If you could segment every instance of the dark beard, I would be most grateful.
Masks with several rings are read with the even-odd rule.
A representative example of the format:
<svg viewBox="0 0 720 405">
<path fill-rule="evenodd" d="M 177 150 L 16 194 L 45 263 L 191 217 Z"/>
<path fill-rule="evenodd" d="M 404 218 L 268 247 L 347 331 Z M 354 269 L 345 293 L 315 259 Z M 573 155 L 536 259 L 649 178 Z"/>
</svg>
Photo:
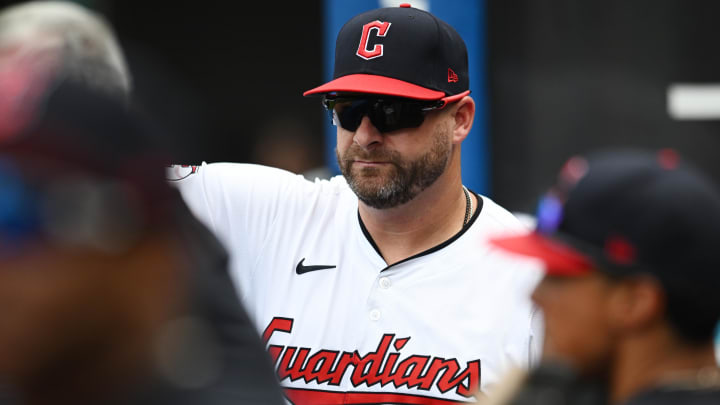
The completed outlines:
<svg viewBox="0 0 720 405">
<path fill-rule="evenodd" d="M 339 167 L 350 187 L 362 202 L 371 207 L 378 209 L 392 208 L 407 203 L 435 182 L 444 172 L 450 159 L 451 149 L 444 131 L 438 131 L 433 138 L 433 145 L 429 151 L 416 160 L 408 162 L 404 161 L 396 151 L 375 150 L 371 152 L 367 152 L 355 144 L 351 145 L 342 158 L 336 150 Z M 355 159 L 375 161 L 385 161 L 391 163 L 390 171 L 384 175 L 380 168 L 364 168 L 360 171 L 352 172 L 352 164 Z"/>
</svg>

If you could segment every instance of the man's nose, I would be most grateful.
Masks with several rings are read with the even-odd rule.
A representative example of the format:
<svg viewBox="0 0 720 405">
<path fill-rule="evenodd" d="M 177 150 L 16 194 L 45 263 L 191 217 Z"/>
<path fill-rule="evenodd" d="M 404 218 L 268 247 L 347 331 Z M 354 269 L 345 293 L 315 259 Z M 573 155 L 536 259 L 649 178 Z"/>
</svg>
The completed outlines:
<svg viewBox="0 0 720 405">
<path fill-rule="evenodd" d="M 360 125 L 355 132 L 353 138 L 353 142 L 365 149 L 372 149 L 382 143 L 383 137 L 382 133 L 374 126 L 367 115 L 362 118 Z"/>
</svg>

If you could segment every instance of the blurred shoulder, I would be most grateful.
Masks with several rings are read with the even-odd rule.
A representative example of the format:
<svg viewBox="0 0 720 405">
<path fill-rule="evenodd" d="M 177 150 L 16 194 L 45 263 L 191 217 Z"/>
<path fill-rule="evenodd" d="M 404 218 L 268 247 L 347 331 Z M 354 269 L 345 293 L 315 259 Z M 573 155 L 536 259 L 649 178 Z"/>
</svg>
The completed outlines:
<svg viewBox="0 0 720 405">
<path fill-rule="evenodd" d="M 516 231 L 520 232 L 529 230 L 528 224 L 524 221 L 522 221 L 512 213 L 486 196 L 478 195 L 483 201 L 483 206 L 480 215 L 480 219 L 482 219 L 486 226 L 490 226 L 499 230 Z"/>
</svg>

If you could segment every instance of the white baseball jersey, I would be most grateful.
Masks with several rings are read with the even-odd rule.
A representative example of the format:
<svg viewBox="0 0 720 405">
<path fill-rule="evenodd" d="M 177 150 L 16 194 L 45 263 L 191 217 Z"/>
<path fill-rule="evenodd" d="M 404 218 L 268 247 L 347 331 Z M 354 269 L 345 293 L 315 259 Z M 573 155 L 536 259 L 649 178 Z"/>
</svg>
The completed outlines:
<svg viewBox="0 0 720 405">
<path fill-rule="evenodd" d="M 535 314 L 529 296 L 541 273 L 493 249 L 487 239 L 498 231 L 523 230 L 519 222 L 509 213 L 485 197 L 478 197 L 481 204 L 467 226 L 447 242 L 388 267 L 358 216 L 358 200 L 342 176 L 313 182 L 283 170 L 254 165 L 226 163 L 187 167 L 175 166 L 170 169 L 184 198 L 196 215 L 214 230 L 230 251 L 232 276 L 247 311 L 262 334 L 288 400 L 294 404 L 444 404 L 473 401 L 478 389 L 489 389 L 510 366 L 527 367 L 539 353 L 540 341 Z"/>
</svg>

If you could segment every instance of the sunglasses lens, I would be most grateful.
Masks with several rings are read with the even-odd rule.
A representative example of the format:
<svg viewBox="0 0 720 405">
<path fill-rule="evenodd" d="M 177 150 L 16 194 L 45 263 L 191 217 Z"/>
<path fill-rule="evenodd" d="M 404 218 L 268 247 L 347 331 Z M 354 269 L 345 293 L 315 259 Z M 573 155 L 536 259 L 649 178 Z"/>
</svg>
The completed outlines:
<svg viewBox="0 0 720 405">
<path fill-rule="evenodd" d="M 370 100 L 360 99 L 359 100 L 340 102 L 336 103 L 334 110 L 334 117 L 339 123 L 341 127 L 349 131 L 356 131 L 360 125 L 363 117 L 368 114 L 368 109 L 370 104 Z"/>
<path fill-rule="evenodd" d="M 391 132 L 406 128 L 415 128 L 420 126 L 424 122 L 425 114 L 420 104 L 412 102 L 406 102 L 394 100 L 379 100 L 374 105 L 370 112 L 370 119 L 374 126 L 381 132 Z"/>
<path fill-rule="evenodd" d="M 434 108 L 414 101 L 391 99 L 324 99 L 324 105 L 331 113 L 331 117 L 334 125 L 339 125 L 346 130 L 355 132 L 360 125 L 363 117 L 367 115 L 374 126 L 381 132 L 385 133 L 407 128 L 419 127 L 423 122 L 427 111 Z"/>
</svg>

